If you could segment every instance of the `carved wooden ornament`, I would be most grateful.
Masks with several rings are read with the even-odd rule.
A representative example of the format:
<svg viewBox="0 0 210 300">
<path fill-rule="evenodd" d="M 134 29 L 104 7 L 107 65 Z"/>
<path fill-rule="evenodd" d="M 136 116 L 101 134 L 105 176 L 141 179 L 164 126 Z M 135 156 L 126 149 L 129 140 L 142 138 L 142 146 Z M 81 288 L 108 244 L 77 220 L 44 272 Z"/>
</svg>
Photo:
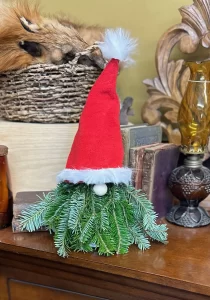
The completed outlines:
<svg viewBox="0 0 210 300">
<path fill-rule="evenodd" d="M 182 59 L 175 61 L 170 59 L 171 53 L 175 45 L 179 46 L 181 52 L 186 53 L 192 53 L 196 51 L 199 45 L 201 45 L 206 48 L 210 48 L 210 0 L 194 0 L 193 4 L 189 6 L 184 6 L 179 9 L 182 19 L 181 23 L 172 27 L 165 32 L 158 43 L 156 51 L 156 66 L 158 77 L 144 80 L 143 82 L 147 87 L 147 91 L 149 95 L 149 99 L 145 103 L 142 109 L 142 117 L 143 121 L 152 124 L 160 124 L 167 136 L 169 142 L 174 143 L 179 145 L 181 140 L 177 122 L 178 110 L 183 97 L 190 74 L 189 69 L 184 66 L 184 60 Z"/>
</svg>

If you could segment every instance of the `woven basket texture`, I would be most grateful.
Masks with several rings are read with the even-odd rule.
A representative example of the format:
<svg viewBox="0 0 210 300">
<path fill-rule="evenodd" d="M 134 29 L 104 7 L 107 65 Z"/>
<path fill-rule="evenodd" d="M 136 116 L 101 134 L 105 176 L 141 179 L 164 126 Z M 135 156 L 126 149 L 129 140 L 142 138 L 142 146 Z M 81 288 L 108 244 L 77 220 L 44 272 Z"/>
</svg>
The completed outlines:
<svg viewBox="0 0 210 300">
<path fill-rule="evenodd" d="M 44 123 L 73 123 L 78 122 L 90 90 L 96 80 L 102 71 L 96 68 L 77 64 L 77 62 L 79 55 L 72 61 L 66 64 L 59 65 L 47 64 L 41 64 L 33 65 L 21 70 L 2 73 L 0 73 L 0 117 L 6 120 L 13 121 Z"/>
</svg>

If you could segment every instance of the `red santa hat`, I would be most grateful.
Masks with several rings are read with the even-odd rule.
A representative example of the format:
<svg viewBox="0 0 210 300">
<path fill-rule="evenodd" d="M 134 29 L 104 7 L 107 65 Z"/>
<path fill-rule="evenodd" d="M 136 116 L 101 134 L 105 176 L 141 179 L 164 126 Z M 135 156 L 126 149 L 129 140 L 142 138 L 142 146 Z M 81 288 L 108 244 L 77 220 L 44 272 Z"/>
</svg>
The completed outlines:
<svg viewBox="0 0 210 300">
<path fill-rule="evenodd" d="M 75 183 L 83 182 L 87 184 L 98 184 L 111 183 L 118 184 L 120 183 L 129 184 L 131 180 L 131 169 L 123 167 L 123 156 L 124 156 L 122 139 L 120 127 L 120 102 L 116 92 L 116 83 L 119 70 L 119 64 L 127 65 L 132 62 L 130 55 L 136 48 L 136 40 L 129 37 L 129 33 L 121 29 L 113 30 L 109 29 L 105 31 L 104 42 L 97 43 L 104 57 L 109 61 L 91 89 L 79 121 L 79 127 L 77 132 L 66 164 L 66 168 L 58 174 L 57 179 L 58 183 L 65 181 Z"/>
</svg>

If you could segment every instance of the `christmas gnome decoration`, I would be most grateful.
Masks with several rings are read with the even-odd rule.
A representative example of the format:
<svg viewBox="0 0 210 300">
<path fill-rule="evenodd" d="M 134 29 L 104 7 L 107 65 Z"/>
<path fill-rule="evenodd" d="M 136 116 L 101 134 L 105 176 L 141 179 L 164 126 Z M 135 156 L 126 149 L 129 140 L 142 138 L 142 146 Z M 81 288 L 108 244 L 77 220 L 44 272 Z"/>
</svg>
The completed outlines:
<svg viewBox="0 0 210 300">
<path fill-rule="evenodd" d="M 97 43 L 103 55 L 108 61 L 107 65 L 93 86 L 89 94 L 79 122 L 79 127 L 76 135 L 66 164 L 66 168 L 58 174 L 57 179 L 58 183 L 56 188 L 30 207 L 22 212 L 20 217 L 22 230 L 34 231 L 45 225 L 54 235 L 54 243 L 59 256 L 66 257 L 70 251 L 78 251 L 91 252 L 96 251 L 101 255 L 123 254 L 128 252 L 130 244 L 137 244 L 139 249 L 144 250 L 150 248 L 150 239 L 165 243 L 167 239 L 167 228 L 165 224 L 156 224 L 157 217 L 152 204 L 140 190 L 136 190 L 130 185 L 132 170 L 123 166 L 123 146 L 119 122 L 120 104 L 116 91 L 116 82 L 120 66 L 129 65 L 132 61 L 129 55 L 136 49 L 136 41 L 130 37 L 128 32 L 121 29 L 112 30 L 108 29 L 105 33 L 104 42 Z"/>
</svg>

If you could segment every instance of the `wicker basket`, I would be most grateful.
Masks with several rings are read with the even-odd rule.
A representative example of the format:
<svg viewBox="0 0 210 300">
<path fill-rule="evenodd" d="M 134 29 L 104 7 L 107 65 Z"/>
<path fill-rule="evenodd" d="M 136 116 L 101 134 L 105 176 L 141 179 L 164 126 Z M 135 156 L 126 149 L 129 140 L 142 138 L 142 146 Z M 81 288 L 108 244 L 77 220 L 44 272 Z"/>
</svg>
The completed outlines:
<svg viewBox="0 0 210 300">
<path fill-rule="evenodd" d="M 0 117 L 6 120 L 13 121 L 44 123 L 73 123 L 78 122 L 89 92 L 96 79 L 102 71 L 95 68 L 77 64 L 78 57 L 86 52 L 84 52 L 79 55 L 72 61 L 67 64 L 59 65 L 44 64 L 40 65 L 34 65 L 22 70 L 3 73 L 0 73 Z"/>
</svg>

